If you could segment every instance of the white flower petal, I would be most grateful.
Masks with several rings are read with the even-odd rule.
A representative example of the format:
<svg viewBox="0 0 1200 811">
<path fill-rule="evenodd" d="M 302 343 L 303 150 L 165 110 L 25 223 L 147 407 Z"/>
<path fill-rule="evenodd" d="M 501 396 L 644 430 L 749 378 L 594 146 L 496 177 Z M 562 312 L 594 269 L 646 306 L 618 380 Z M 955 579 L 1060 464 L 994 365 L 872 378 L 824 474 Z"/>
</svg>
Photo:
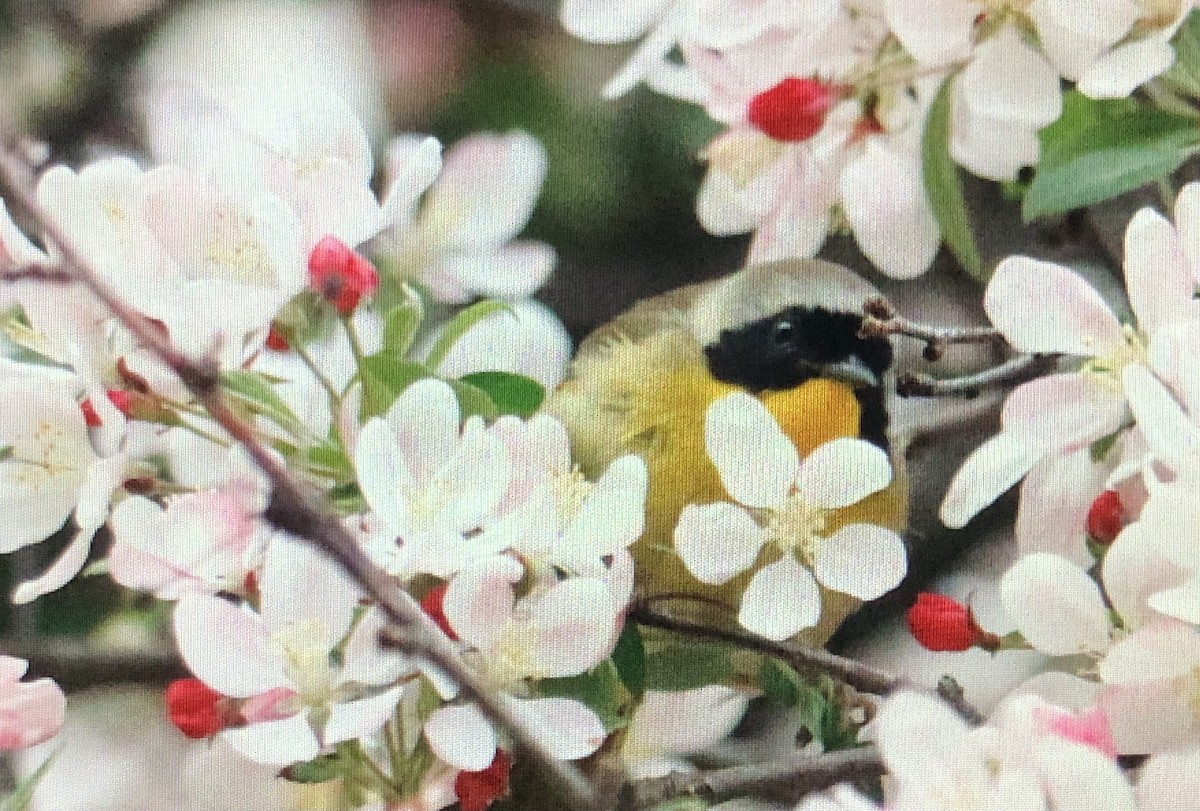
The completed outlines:
<svg viewBox="0 0 1200 811">
<path fill-rule="evenodd" d="M 1079 78 L 1077 86 L 1081 93 L 1095 99 L 1126 98 L 1140 85 L 1167 70 L 1175 61 L 1175 51 L 1167 39 L 1160 37 L 1150 37 L 1118 47 L 1094 62 Z"/>
<path fill-rule="evenodd" d="M 1139 326 L 1146 334 L 1151 334 L 1175 320 L 1196 315 L 1195 300 L 1197 281 L 1194 271 L 1188 262 L 1179 236 L 1170 222 L 1152 209 L 1145 208 L 1138 211 L 1130 221 L 1125 234 L 1125 277 L 1129 300 Z"/>
<path fill-rule="evenodd" d="M 900 583 L 907 571 L 907 555 L 903 541 L 894 531 L 870 524 L 852 524 L 841 529 L 833 535 L 821 541 L 815 554 L 814 573 L 818 581 L 827 588 L 849 594 L 861 600 L 873 600 L 892 590 Z"/>
<path fill-rule="evenodd" d="M 743 627 L 765 638 L 778 641 L 792 636 L 802 630 L 816 625 L 820 618 L 822 601 L 816 582 L 811 572 L 802 566 L 789 554 L 782 559 L 763 567 L 754 575 L 742 597 L 738 620 Z"/>
<path fill-rule="evenodd" d="M 870 138 L 863 155 L 847 164 L 840 176 L 843 209 L 852 227 L 855 240 L 862 251 L 884 274 L 897 279 L 911 279 L 924 273 L 933 261 L 941 242 L 939 226 L 930 206 L 922 179 L 920 167 L 915 154 L 898 152 L 883 146 L 880 139 Z"/>
<path fill-rule="evenodd" d="M 276 534 L 267 551 L 260 584 L 261 594 L 260 614 L 265 627 L 274 633 L 299 623 L 306 629 L 306 638 L 332 650 L 348 631 L 362 592 L 335 561 L 303 542 Z"/>
<path fill-rule="evenodd" d="M 943 523 L 949 528 L 961 528 L 979 512 L 1015 484 L 1033 467 L 1041 453 L 1015 432 L 1002 432 L 987 441 L 970 454 L 952 480 L 942 503 L 939 514 Z"/>
<path fill-rule="evenodd" d="M 765 542 L 765 532 L 744 509 L 731 504 L 722 502 L 708 505 L 687 505 L 681 513 L 674 535 L 675 548 L 688 571 L 701 582 L 715 585 L 723 583 L 752 566 Z"/>
<path fill-rule="evenodd" d="M 1168 459 L 1193 453 L 1200 449 L 1200 428 L 1183 411 L 1180 405 L 1166 388 L 1149 369 L 1139 364 L 1130 364 L 1124 369 L 1122 378 L 1128 402 L 1138 426 L 1151 448 L 1160 456 Z"/>
<path fill-rule="evenodd" d="M 1090 651 L 1103 651 L 1108 647 L 1110 627 L 1108 612 L 1098 586 L 1086 573 L 1065 559 L 1048 553 L 1033 553 L 1022 557 L 1005 574 L 1000 585 L 1001 598 L 1006 610 L 1024 636 L 1035 649 L 1050 655 L 1068 655 Z"/>
<path fill-rule="evenodd" d="M 365 737 L 382 728 L 395 711 L 403 690 L 403 686 L 397 686 L 375 696 L 348 702 L 331 704 L 329 717 L 323 733 L 323 744 L 329 745 L 348 740 Z"/>
<path fill-rule="evenodd" d="M 181 656 L 191 672 L 213 689 L 224 695 L 243 698 L 263 693 L 274 688 L 290 685 L 261 620 L 257 617 L 224 600 L 205 594 L 189 594 L 183 596 L 174 609 L 174 629 Z"/>
<path fill-rule="evenodd" d="M 481 771 L 490 765 L 495 755 L 496 747 L 495 731 L 490 723 L 473 704 L 443 706 L 434 711 L 426 721 L 423 728 L 429 746 L 440 759 L 464 771 Z"/>
<path fill-rule="evenodd" d="M 663 13 L 671 0 L 638 0 L 634 2 L 612 2 L 608 0 L 565 0 L 560 10 L 560 18 L 563 25 L 572 35 L 588 41 L 600 43 L 617 43 L 629 41 L 643 35 Z"/>
<path fill-rule="evenodd" d="M 243 727 L 227 729 L 221 733 L 222 738 L 242 755 L 255 762 L 277 766 L 284 766 L 308 761 L 316 757 L 320 750 L 319 742 L 304 714 L 298 714 L 286 719 L 255 723 Z"/>
<path fill-rule="evenodd" d="M 22 604 L 30 602 L 43 595 L 61 588 L 83 569 L 88 557 L 96 529 L 81 529 L 74 536 L 71 541 L 52 565 L 39 577 L 20 583 L 14 591 L 12 598 L 13 604 Z"/>
<path fill-rule="evenodd" d="M 561 760 L 575 760 L 590 755 L 602 745 L 607 735 L 602 723 L 596 714 L 585 705 L 575 700 L 563 698 L 541 698 L 527 700 L 509 699 L 509 705 L 516 714 L 524 719 L 529 728 L 537 731 L 537 735 L 552 756 Z"/>
<path fill-rule="evenodd" d="M 1124 339 L 1120 323 L 1100 294 L 1078 274 L 1060 265 L 1022 257 L 1010 257 L 999 264 L 985 291 L 984 306 L 991 321 L 1017 349 L 1026 352 L 1058 352 L 1082 356 L 1103 355 L 1121 345 Z"/>
<path fill-rule="evenodd" d="M 493 557 L 467 567 L 449 583 L 443 603 L 444 613 L 451 626 L 460 637 L 480 649 L 489 649 L 513 612 L 515 599 L 513 586 L 524 576 L 524 567 L 509 557 Z"/>
<path fill-rule="evenodd" d="M 582 561 L 602 557 L 626 548 L 642 534 L 645 521 L 645 505 L 648 483 L 645 462 L 639 456 L 628 455 L 617 459 L 606 469 L 575 517 L 564 531 L 559 547 L 568 559 Z"/>
<path fill-rule="evenodd" d="M 537 642 L 531 652 L 538 672 L 531 674 L 540 677 L 558 677 L 576 675 L 592 669 L 607 657 L 616 631 L 618 608 L 607 586 L 600 580 L 587 577 L 575 577 L 558 583 L 534 603 L 530 612 L 531 625 L 537 630 Z"/>
<path fill-rule="evenodd" d="M 705 419 L 705 441 L 707 450 L 725 487 L 734 499 L 748 507 L 775 507 L 782 503 L 795 480 L 799 466 L 798 452 L 760 400 L 748 394 L 736 391 L 713 402 L 708 408 Z"/>
<path fill-rule="evenodd" d="M 817 447 L 802 463 L 796 479 L 797 488 L 808 503 L 827 509 L 838 509 L 852 505 L 885 488 L 892 479 L 892 470 L 886 453 L 877 446 L 862 440 L 851 438 L 837 438 Z"/>
</svg>

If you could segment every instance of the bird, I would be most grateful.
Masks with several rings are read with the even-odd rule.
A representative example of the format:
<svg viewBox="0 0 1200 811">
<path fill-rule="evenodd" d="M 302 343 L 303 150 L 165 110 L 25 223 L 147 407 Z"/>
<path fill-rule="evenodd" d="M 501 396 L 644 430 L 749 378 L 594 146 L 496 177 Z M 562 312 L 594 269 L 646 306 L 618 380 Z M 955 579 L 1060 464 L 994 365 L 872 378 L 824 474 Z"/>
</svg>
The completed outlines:
<svg viewBox="0 0 1200 811">
<path fill-rule="evenodd" d="M 894 472 L 888 487 L 840 513 L 830 531 L 846 523 L 869 522 L 901 532 L 907 522 L 908 501 L 902 449 L 888 433 L 893 351 L 888 338 L 859 336 L 864 303 L 879 291 L 845 266 L 814 258 L 753 264 L 717 280 L 685 286 L 640 302 L 581 341 L 565 379 L 549 396 L 542 409 L 566 424 L 573 456 L 583 473 L 594 480 L 615 458 L 634 452 L 646 461 L 649 482 L 644 532 L 632 546 L 638 599 L 644 604 L 668 601 L 672 612 L 694 620 L 727 622 L 737 615 L 738 598 L 763 558 L 751 569 L 721 585 L 701 584 L 685 567 L 673 545 L 673 531 L 685 505 L 731 500 L 706 452 L 704 426 L 707 407 L 723 395 L 742 390 L 759 398 L 804 458 L 827 440 L 856 436 L 888 451 Z M 800 632 L 794 640 L 820 647 L 859 604 L 854 597 L 822 588 L 822 617 L 818 625 Z"/>
</svg>

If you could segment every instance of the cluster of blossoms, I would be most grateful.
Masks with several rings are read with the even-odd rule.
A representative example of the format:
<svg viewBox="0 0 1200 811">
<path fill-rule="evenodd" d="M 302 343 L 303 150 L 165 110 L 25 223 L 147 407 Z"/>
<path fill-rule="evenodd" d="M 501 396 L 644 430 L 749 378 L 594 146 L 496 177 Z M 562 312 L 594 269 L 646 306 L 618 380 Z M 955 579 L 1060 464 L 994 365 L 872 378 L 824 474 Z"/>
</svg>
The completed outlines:
<svg viewBox="0 0 1200 811">
<path fill-rule="evenodd" d="M 704 150 L 709 169 L 697 205 L 703 227 L 718 235 L 754 232 L 749 258 L 756 261 L 815 254 L 831 230 L 851 229 L 861 249 L 884 273 L 909 279 L 928 269 L 942 238 L 923 180 L 921 150 L 931 106 L 943 88 L 949 95 L 948 149 L 955 162 L 981 177 L 1005 181 L 1039 159 L 1038 131 L 1062 115 L 1064 78 L 1092 99 L 1121 98 L 1170 67 L 1176 56 L 1169 40 L 1195 5 L 1189 0 L 1115 0 L 1100 15 L 1092 5 L 1068 0 L 1021 2 L 950 0 L 921 4 L 895 0 L 808 0 L 794 3 L 765 0 L 563 0 L 561 21 L 573 35 L 598 43 L 640 42 L 633 55 L 604 91 L 618 96 L 641 82 L 659 92 L 701 105 L 713 119 L 728 128 Z"/>
<path fill-rule="evenodd" d="M 1050 807 L 1160 808 L 1169 795 L 1194 781 L 1200 730 L 1197 697 L 1200 693 L 1200 533 L 1200 381 L 1193 359 L 1200 350 L 1200 257 L 1197 251 L 1200 185 L 1189 184 L 1175 200 L 1174 223 L 1149 208 L 1136 213 L 1125 235 L 1125 280 L 1131 318 L 1123 322 L 1099 292 L 1071 269 L 1018 256 L 1000 264 L 985 292 L 984 305 L 996 329 L 1018 350 L 1058 356 L 1060 370 L 1015 388 L 1004 403 L 1000 433 L 972 452 L 954 479 L 940 511 L 948 526 L 961 526 L 1005 490 L 1022 479 L 1015 535 L 1020 555 L 999 581 L 1000 600 L 1015 629 L 1002 636 L 980 626 L 970 608 L 940 594 L 923 594 L 908 614 L 909 625 L 923 646 L 939 651 L 1032 649 L 1046 655 L 1045 670 L 1017 687 L 1013 694 L 1036 696 L 1071 714 L 1068 737 L 1088 736 L 1083 742 L 1110 756 L 1106 763 L 1079 764 L 1075 780 L 1092 792 L 1087 800 L 1049 796 Z M 1123 784 L 1110 757 L 1115 755 L 1152 755 L 1135 790 Z M 1052 796 L 1062 786 L 1052 773 L 1039 779 Z M 999 806 L 1045 807 L 1043 800 L 1021 806 L 1011 796 Z M 997 779 L 987 791 L 1007 791 Z"/>
</svg>

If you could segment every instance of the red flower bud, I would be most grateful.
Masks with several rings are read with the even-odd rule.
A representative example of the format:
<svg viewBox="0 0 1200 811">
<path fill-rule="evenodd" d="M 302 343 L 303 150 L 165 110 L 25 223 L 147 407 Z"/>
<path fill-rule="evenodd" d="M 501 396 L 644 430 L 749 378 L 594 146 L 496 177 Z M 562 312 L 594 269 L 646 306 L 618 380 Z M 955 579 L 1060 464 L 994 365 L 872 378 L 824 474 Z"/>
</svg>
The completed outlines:
<svg viewBox="0 0 1200 811">
<path fill-rule="evenodd" d="M 1086 528 L 1089 535 L 1095 542 L 1104 545 L 1112 544 L 1127 522 L 1127 517 L 1118 493 L 1113 490 L 1106 490 L 1095 499 L 1088 511 L 1086 519 Z"/>
<path fill-rule="evenodd" d="M 109 400 L 119 411 L 127 417 L 131 417 L 131 408 L 133 397 L 130 392 L 118 389 L 109 389 L 106 393 Z M 84 416 L 85 423 L 89 428 L 99 427 L 104 423 L 89 397 L 80 402 L 80 408 Z"/>
<path fill-rule="evenodd" d="M 502 750 L 498 749 L 491 764 L 485 770 L 474 772 L 460 771 L 456 777 L 454 786 L 462 811 L 483 811 L 494 801 L 507 791 L 512 759 Z"/>
<path fill-rule="evenodd" d="M 813 136 L 822 128 L 829 110 L 845 93 L 843 87 L 824 83 L 816 79 L 804 79 L 789 76 L 773 87 L 752 97 L 747 110 L 747 120 L 756 128 L 776 140 L 793 142 L 807 140 Z"/>
<path fill-rule="evenodd" d="M 196 678 L 186 678 L 173 681 L 167 686 L 165 693 L 165 702 L 170 720 L 188 738 L 203 738 L 208 737 L 220 731 L 226 726 L 218 706 L 223 697 Z"/>
<path fill-rule="evenodd" d="M 288 340 L 278 329 L 275 324 L 271 324 L 265 342 L 266 347 L 274 351 L 282 352 L 287 351 L 290 347 Z"/>
<path fill-rule="evenodd" d="M 976 624 L 970 608 L 944 595 L 921 591 L 916 602 L 906 613 L 907 623 L 914 638 L 925 648 L 932 651 L 965 651 L 977 645 L 988 647 L 999 641 L 994 636 L 984 631 Z"/>
<path fill-rule="evenodd" d="M 422 597 L 419 604 L 422 609 L 450 639 L 457 641 L 459 638 L 448 621 L 444 609 L 444 601 L 449 585 L 444 583 L 433 587 Z"/>
<path fill-rule="evenodd" d="M 310 284 L 344 316 L 353 312 L 363 295 L 371 294 L 377 289 L 379 280 L 377 271 L 366 258 L 350 249 L 345 243 L 330 234 L 319 241 L 310 254 L 308 265 Z"/>
</svg>

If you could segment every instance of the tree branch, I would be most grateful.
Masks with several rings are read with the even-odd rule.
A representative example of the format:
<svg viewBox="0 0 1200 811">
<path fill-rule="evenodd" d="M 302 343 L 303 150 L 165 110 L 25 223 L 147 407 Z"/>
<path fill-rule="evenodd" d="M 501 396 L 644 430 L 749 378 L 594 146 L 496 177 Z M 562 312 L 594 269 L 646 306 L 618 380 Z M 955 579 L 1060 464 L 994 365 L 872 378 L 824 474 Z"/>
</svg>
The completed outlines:
<svg viewBox="0 0 1200 811">
<path fill-rule="evenodd" d="M 70 270 L 58 265 L 35 263 L 24 265 L 11 265 L 4 267 L 0 267 L 0 281 L 12 282 L 25 281 L 32 281 L 56 284 L 70 284 L 78 282 L 78 276 Z"/>
<path fill-rule="evenodd" d="M 896 383 L 897 394 L 902 397 L 958 397 L 971 398 L 979 396 L 985 389 L 1000 388 L 1028 381 L 1053 371 L 1060 357 L 1055 354 L 1021 354 L 1003 363 L 977 373 L 953 378 L 939 379 L 923 373 L 909 372 L 900 376 Z"/>
<path fill-rule="evenodd" d="M 983 715 L 967 702 L 959 691 L 950 683 L 933 691 L 909 680 L 825 650 L 806 647 L 792 642 L 775 642 L 741 630 L 718 628 L 671 616 L 642 605 L 633 608 L 628 615 L 629 620 L 645 626 L 658 628 L 690 636 L 727 642 L 742 648 L 777 657 L 799 671 L 811 673 L 824 673 L 862 692 L 878 695 L 884 695 L 903 689 L 935 694 L 949 705 L 968 722 L 976 724 L 983 722 Z"/>
<path fill-rule="evenodd" d="M 272 491 L 264 520 L 311 543 L 338 561 L 379 605 L 391 622 L 411 637 L 413 650 L 456 682 L 493 722 L 510 730 L 519 748 L 560 785 L 572 807 L 597 808 L 601 801 L 593 787 L 574 766 L 555 759 L 537 737 L 500 697 L 492 693 L 458 655 L 457 649 L 424 612 L 385 572 L 375 566 L 336 518 L 322 510 L 314 499 L 256 436 L 252 427 L 240 419 L 226 404 L 219 385 L 219 369 L 211 360 L 193 360 L 173 346 L 165 334 L 112 290 L 20 180 L 21 168 L 10 153 L 0 154 L 0 178 L 9 183 L 12 198 L 27 211 L 43 234 L 47 244 L 58 249 L 63 264 L 136 338 L 169 366 L 219 425 L 243 447 L 271 482 Z"/>
<path fill-rule="evenodd" d="M 813 757 L 799 754 L 776 761 L 691 773 L 674 772 L 663 777 L 632 781 L 622 788 L 617 801 L 617 811 L 640 811 L 680 797 L 697 797 L 712 803 L 748 795 L 784 796 L 791 802 L 797 801 L 805 794 L 847 781 L 880 777 L 887 769 L 874 746 L 832 752 Z"/>
<path fill-rule="evenodd" d="M 914 322 L 900 315 L 886 298 L 879 296 L 870 299 L 863 305 L 864 317 L 860 333 L 864 337 L 886 337 L 892 335 L 904 335 L 925 342 L 926 346 L 922 356 L 928 361 L 935 361 L 941 358 L 947 345 L 959 343 L 989 343 L 1002 346 L 1007 346 L 1007 340 L 997 329 L 989 327 L 935 327 Z"/>
</svg>

